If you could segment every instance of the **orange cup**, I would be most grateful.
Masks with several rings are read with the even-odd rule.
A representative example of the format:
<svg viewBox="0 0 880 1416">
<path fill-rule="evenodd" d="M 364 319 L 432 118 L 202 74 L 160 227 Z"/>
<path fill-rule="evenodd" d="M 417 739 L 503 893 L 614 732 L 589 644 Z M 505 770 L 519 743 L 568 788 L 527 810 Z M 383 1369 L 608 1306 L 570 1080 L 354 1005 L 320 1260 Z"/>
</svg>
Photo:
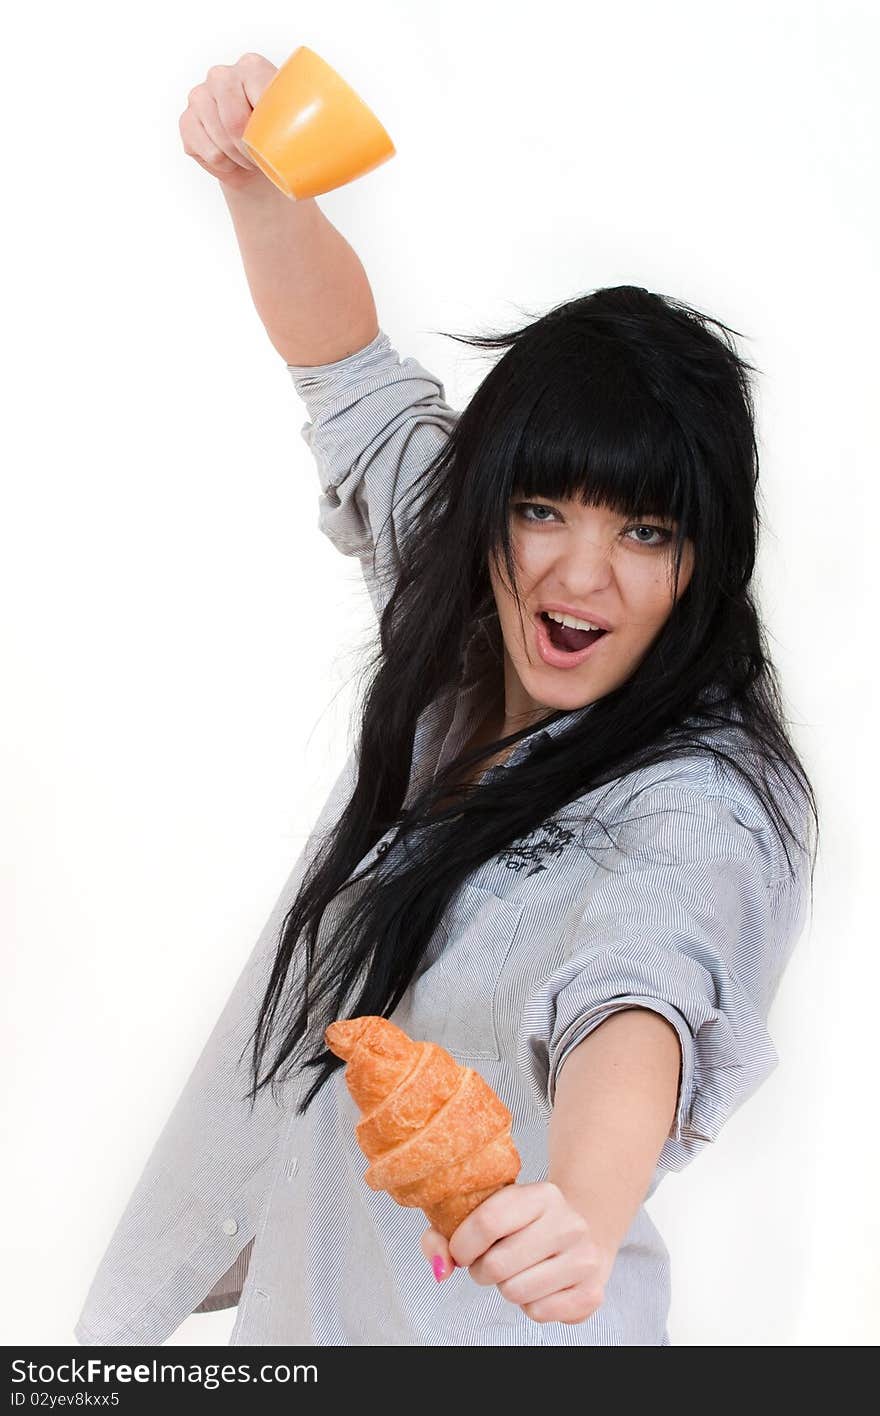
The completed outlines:
<svg viewBox="0 0 880 1416">
<path fill-rule="evenodd" d="M 297 200 L 316 196 L 341 186 L 369 172 L 396 153 L 391 138 L 368 106 L 329 64 L 307 46 L 299 46 L 284 62 L 259 98 L 242 136 L 242 144 L 252 160 L 288 198 Z"/>
</svg>

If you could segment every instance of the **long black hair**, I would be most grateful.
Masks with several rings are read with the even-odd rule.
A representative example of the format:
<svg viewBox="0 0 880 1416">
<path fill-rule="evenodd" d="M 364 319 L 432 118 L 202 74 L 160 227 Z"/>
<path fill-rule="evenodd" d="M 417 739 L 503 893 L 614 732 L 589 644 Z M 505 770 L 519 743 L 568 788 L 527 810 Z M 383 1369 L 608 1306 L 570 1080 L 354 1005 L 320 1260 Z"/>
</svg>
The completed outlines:
<svg viewBox="0 0 880 1416">
<path fill-rule="evenodd" d="M 758 452 L 750 374 L 760 372 L 737 352 L 731 327 L 681 302 L 635 286 L 618 286 L 571 299 L 508 333 L 448 336 L 485 350 L 506 350 L 483 380 L 418 483 L 366 673 L 353 794 L 321 852 L 312 860 L 282 926 L 254 1033 L 250 1097 L 297 1067 L 315 1068 L 318 1076 L 297 1107 L 304 1113 L 326 1078 L 344 1063 L 324 1046 L 323 1028 L 336 1017 L 391 1013 L 403 997 L 454 892 L 476 868 L 586 794 L 639 768 L 699 750 L 725 759 L 751 784 L 775 825 L 793 869 L 786 838 L 812 858 L 809 838 L 819 822 L 814 793 L 787 731 L 780 690 L 750 589 L 759 535 Z M 422 712 L 458 683 L 465 658 L 489 676 L 502 670 L 502 639 L 489 573 L 490 555 L 500 564 L 522 614 L 509 528 L 513 493 L 604 506 L 625 517 L 659 513 L 676 523 L 669 561 L 673 610 L 631 676 L 516 764 L 468 787 L 455 785 L 473 766 L 539 730 L 564 710 L 460 756 L 412 792 L 414 734 Z M 380 837 L 396 828 L 395 869 L 384 871 L 381 857 L 356 871 Z M 696 551 L 690 582 L 679 597 L 679 570 L 686 537 Z M 712 741 L 733 724 L 748 750 L 731 753 Z M 260 1070 L 275 1023 L 281 1026 L 274 1058 L 261 1079 Z M 332 901 L 332 929 L 318 931 Z"/>
</svg>

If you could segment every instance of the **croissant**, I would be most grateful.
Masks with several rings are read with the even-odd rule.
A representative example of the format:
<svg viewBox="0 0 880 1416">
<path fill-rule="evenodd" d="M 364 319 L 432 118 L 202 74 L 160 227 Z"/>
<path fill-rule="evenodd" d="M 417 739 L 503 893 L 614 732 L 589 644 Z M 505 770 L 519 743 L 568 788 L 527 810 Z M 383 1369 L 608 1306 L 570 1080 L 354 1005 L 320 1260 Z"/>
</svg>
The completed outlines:
<svg viewBox="0 0 880 1416">
<path fill-rule="evenodd" d="M 370 1163 L 364 1178 L 371 1189 L 387 1191 L 400 1205 L 421 1208 L 434 1228 L 448 1238 L 471 1211 L 502 1186 L 512 1183 L 521 1169 L 521 1159 L 511 1137 L 511 1113 L 478 1071 L 459 1064 L 444 1047 L 432 1042 L 411 1040 L 404 1030 L 383 1017 L 367 1015 L 333 1022 L 325 1030 L 325 1040 L 332 1053 L 346 1061 L 346 1084 L 363 1117 L 355 1127 L 357 1141 Z"/>
</svg>

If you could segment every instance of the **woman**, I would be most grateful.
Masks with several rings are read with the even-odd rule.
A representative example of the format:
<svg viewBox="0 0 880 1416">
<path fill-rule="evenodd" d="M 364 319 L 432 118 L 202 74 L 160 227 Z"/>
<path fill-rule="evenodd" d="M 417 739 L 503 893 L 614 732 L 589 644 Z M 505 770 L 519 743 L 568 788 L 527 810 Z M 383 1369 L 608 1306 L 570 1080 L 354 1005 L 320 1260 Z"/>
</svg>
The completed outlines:
<svg viewBox="0 0 880 1416">
<path fill-rule="evenodd" d="M 118 1224 L 75 1331 L 81 1343 L 161 1343 L 188 1313 L 239 1303 L 232 1345 L 668 1345 L 669 1256 L 643 1205 L 667 1171 L 683 1169 L 776 1065 L 767 1012 L 805 917 L 813 857 L 814 794 L 789 738 L 750 586 L 757 544 L 757 451 L 747 370 L 720 322 L 634 286 L 594 291 L 507 334 L 468 341 L 506 351 L 459 415 L 447 405 L 438 378 L 390 345 L 360 262 L 312 201 L 289 203 L 248 161 L 238 139 L 273 66 L 250 54 L 194 89 L 180 125 L 186 151 L 222 181 L 257 310 L 309 413 L 302 433 L 318 464 L 320 526 L 342 553 L 359 557 L 377 616 L 378 641 L 366 683 L 358 741 Z M 523 1166 L 517 1183 L 492 1194 L 445 1242 L 418 1213 L 367 1187 L 341 1062 L 322 1042 L 329 1020 L 381 1013 L 480 1071 L 508 1105 Z"/>
</svg>

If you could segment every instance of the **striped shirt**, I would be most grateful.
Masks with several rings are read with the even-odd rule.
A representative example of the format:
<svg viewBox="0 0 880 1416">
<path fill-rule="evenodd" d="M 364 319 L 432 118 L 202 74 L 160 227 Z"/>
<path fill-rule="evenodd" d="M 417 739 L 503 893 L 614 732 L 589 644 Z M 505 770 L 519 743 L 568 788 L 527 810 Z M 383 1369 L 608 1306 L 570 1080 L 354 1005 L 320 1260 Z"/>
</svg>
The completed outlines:
<svg viewBox="0 0 880 1416">
<path fill-rule="evenodd" d="M 473 872 L 453 898 L 410 987 L 392 1017 L 414 1037 L 434 1040 L 484 1076 L 510 1109 L 523 1183 L 546 1179 L 548 1125 L 560 1070 L 571 1050 L 608 1016 L 624 1007 L 645 1006 L 669 1020 L 681 1040 L 682 1072 L 674 1119 L 645 1199 L 668 1172 L 684 1169 L 773 1070 L 778 1060 L 767 1026 L 769 1007 L 806 917 L 809 877 L 806 855 L 792 880 L 780 842 L 757 796 L 728 765 L 696 753 L 625 776 L 584 796 Z M 148 1159 L 97 1268 L 74 1331 L 82 1345 L 159 1345 L 192 1313 L 239 1304 L 229 1345 L 669 1345 L 670 1267 L 665 1244 L 642 1204 L 621 1244 L 601 1307 L 581 1324 L 536 1323 L 492 1286 L 477 1285 L 463 1269 L 438 1285 L 419 1247 L 425 1217 L 367 1186 L 354 1128 L 359 1117 L 340 1068 L 327 1079 L 303 1117 L 294 1110 L 313 1074 L 245 1101 L 251 1035 L 281 924 L 310 861 L 347 804 L 357 775 L 352 751 Z M 319 476 L 319 526 L 342 553 L 358 557 L 377 615 L 393 586 L 397 538 L 404 528 L 407 490 L 456 419 L 439 380 L 411 357 L 401 360 L 382 330 L 366 348 L 323 367 L 286 366 L 309 415 L 301 434 L 313 453 Z M 466 745 L 485 703 L 485 688 L 471 639 L 457 685 L 434 701 L 418 721 L 408 797 Z M 515 770 L 526 755 L 591 711 L 589 705 L 560 716 L 483 775 Z M 395 868 L 394 830 L 381 838 L 351 874 L 376 861 L 380 872 Z M 591 837 L 584 824 L 593 811 L 612 831 Z M 321 936 L 334 927 L 333 904 L 322 919 Z M 724 746 L 737 751 L 735 727 Z"/>
</svg>

